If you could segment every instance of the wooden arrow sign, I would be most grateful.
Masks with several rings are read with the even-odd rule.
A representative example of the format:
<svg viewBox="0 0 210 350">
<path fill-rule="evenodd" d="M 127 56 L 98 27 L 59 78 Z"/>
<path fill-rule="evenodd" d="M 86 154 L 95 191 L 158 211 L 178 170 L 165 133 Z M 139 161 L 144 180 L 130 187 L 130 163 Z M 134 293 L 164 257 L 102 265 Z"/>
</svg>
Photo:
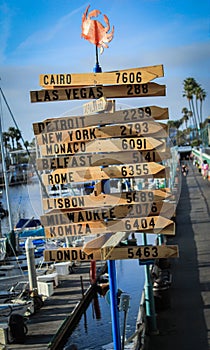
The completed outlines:
<svg viewBox="0 0 210 350">
<path fill-rule="evenodd" d="M 179 258 L 179 250 L 177 245 L 160 245 L 156 246 L 137 246 L 115 247 L 108 258 L 108 260 L 138 259 L 143 260 L 151 259 L 170 258 Z M 104 252 L 100 250 L 95 250 L 89 255 L 85 253 L 82 248 L 76 247 L 78 248 L 60 248 L 56 250 L 44 250 L 44 262 L 60 262 L 79 261 L 83 262 L 93 260 L 104 260 L 103 257 Z"/>
<path fill-rule="evenodd" d="M 169 176 L 169 169 L 162 165 L 157 163 L 151 162 L 152 163 L 147 163 L 127 164 L 118 166 L 100 167 L 83 168 L 65 169 L 58 169 L 54 171 L 50 174 L 44 174 L 41 176 L 44 185 L 50 186 L 58 184 L 63 184 L 81 182 L 88 182 L 98 180 L 104 180 L 114 178 L 150 178 L 165 178 Z"/>
<path fill-rule="evenodd" d="M 106 241 L 101 248 L 101 251 L 103 255 L 103 259 L 107 259 L 107 258 L 116 246 L 120 245 L 121 241 L 124 241 L 128 239 L 130 234 L 130 232 L 118 232 L 116 233 L 111 235 L 109 239 L 106 240 Z M 85 248 L 87 252 L 88 248 L 87 245 Z M 137 243 L 136 238 L 135 240 L 135 246 Z M 88 245 L 91 246 L 91 245 L 92 244 Z"/>
<path fill-rule="evenodd" d="M 33 125 L 34 134 L 37 135 L 41 133 L 45 133 L 64 130 L 68 130 L 82 128 L 90 126 L 104 125 L 113 124 L 132 123 L 136 123 L 145 120 L 164 120 L 169 119 L 168 108 L 163 108 L 156 106 L 149 106 L 143 107 L 133 108 L 125 110 L 120 110 L 113 113 L 105 113 L 97 114 L 86 116 L 75 116 L 59 118 L 55 118 L 47 119 L 41 122 L 35 123 Z"/>
<path fill-rule="evenodd" d="M 151 121 L 143 121 L 145 122 L 132 123 L 99 127 L 90 127 L 78 129 L 61 131 L 46 133 L 42 133 L 36 137 L 37 143 L 39 145 L 51 144 L 56 143 L 72 143 L 77 141 L 82 142 L 92 141 L 96 139 L 105 139 L 113 137 L 119 137 L 142 136 L 146 136 L 156 134 L 155 138 L 161 138 L 168 137 L 167 130 L 167 125 Z"/>
<path fill-rule="evenodd" d="M 44 170 L 49 170 L 64 169 L 78 167 L 106 166 L 111 165 L 123 164 L 130 163 L 153 162 L 161 162 L 171 157 L 171 153 L 170 150 L 163 152 L 155 150 L 150 151 L 128 151 L 108 153 L 82 155 L 66 156 L 60 157 L 38 158 L 36 159 L 37 169 L 41 171 Z"/>
<path fill-rule="evenodd" d="M 93 209 L 85 210 L 66 210 L 58 211 L 54 210 L 47 214 L 40 217 L 42 225 L 46 226 L 67 225 L 71 223 L 83 222 L 96 221 L 104 221 L 125 218 L 152 216 L 160 215 L 171 219 L 174 215 L 176 208 L 175 204 L 173 203 L 161 201 L 156 201 L 158 202 L 131 204 L 133 205 L 117 205 L 113 207 L 109 208 L 105 207 L 101 207 Z"/>
<path fill-rule="evenodd" d="M 47 90 L 31 91 L 30 94 L 31 103 L 46 102 L 66 101 L 73 100 L 97 99 L 102 97 L 111 98 L 149 97 L 154 96 L 165 96 L 166 92 L 166 88 L 165 85 L 161 85 L 154 83 L 149 83 L 145 84 L 133 84 L 102 86 L 93 87 L 71 88 L 64 88 Z"/>
<path fill-rule="evenodd" d="M 47 145 L 40 146 L 40 154 L 43 156 L 57 155 L 80 154 L 86 154 L 94 152 L 112 152 L 136 150 L 140 151 L 151 150 L 158 149 L 156 148 L 163 147 L 159 150 L 164 151 L 166 150 L 166 144 L 164 140 L 158 140 L 151 137 L 143 138 L 137 138 L 133 137 L 135 138 L 107 139 L 96 140 L 89 142 L 76 142 L 45 144 Z"/>
<path fill-rule="evenodd" d="M 171 258 L 178 258 L 179 256 L 179 250 L 177 245 L 161 245 L 155 246 L 149 245 L 151 246 L 136 246 L 116 247 L 112 249 L 110 248 L 102 248 L 102 258 L 105 259 L 106 255 L 108 260 L 113 260 L 132 259 L 136 259 L 145 260 L 150 259 Z"/>
<path fill-rule="evenodd" d="M 110 206 L 132 204 L 141 203 L 154 202 L 168 198 L 170 198 L 171 194 L 160 190 L 143 190 L 137 191 L 118 193 L 112 194 L 101 194 L 97 196 L 92 195 L 80 196 L 63 197 L 55 198 L 43 198 L 43 210 L 62 209 L 71 209 L 94 208 Z"/>
<path fill-rule="evenodd" d="M 56 262 L 62 262 L 77 261 L 86 262 L 84 261 L 98 260 L 102 260 L 101 257 L 101 252 L 100 250 L 96 251 L 96 249 L 93 254 L 87 254 L 83 252 L 82 248 L 74 247 L 76 248 L 60 248 L 56 250 L 50 250 L 46 249 L 44 252 L 44 261 L 47 262 L 53 261 Z"/>
<path fill-rule="evenodd" d="M 115 100 L 108 100 L 104 97 L 103 97 L 96 100 L 93 100 L 87 103 L 83 104 L 83 115 L 90 115 L 94 113 L 104 112 L 105 111 L 110 113 L 114 113 L 115 111 Z"/>
<path fill-rule="evenodd" d="M 147 83 L 152 80 L 156 78 L 164 76 L 163 65 L 158 65 L 154 66 L 151 66 L 139 68 L 132 68 L 124 70 L 119 70 L 107 72 L 98 73 L 62 74 L 40 74 L 40 85 L 44 87 L 44 88 L 57 87 L 82 86 L 87 86 L 109 84 L 113 85 L 122 84 L 142 84 Z"/>
<path fill-rule="evenodd" d="M 99 222 L 90 222 L 71 224 L 67 225 L 49 226 L 45 226 L 45 234 L 46 238 L 56 238 L 54 239 L 70 236 L 77 236 L 107 233 L 124 232 L 132 232 L 136 231 L 139 232 L 156 233 L 160 233 L 168 226 L 174 226 L 174 222 L 164 217 L 158 216 L 153 216 L 149 217 L 135 218 L 117 220 L 113 220 L 106 223 L 98 221 Z M 170 230 L 163 233 L 169 235 L 174 235 L 174 230 Z"/>
<path fill-rule="evenodd" d="M 99 236 L 89 241 L 84 245 L 83 246 L 83 251 L 88 255 L 99 249 L 101 249 L 107 242 L 111 242 L 113 248 L 121 242 L 129 237 L 130 233 L 126 232 L 118 232 L 114 234 L 112 233 L 106 233 Z"/>
</svg>

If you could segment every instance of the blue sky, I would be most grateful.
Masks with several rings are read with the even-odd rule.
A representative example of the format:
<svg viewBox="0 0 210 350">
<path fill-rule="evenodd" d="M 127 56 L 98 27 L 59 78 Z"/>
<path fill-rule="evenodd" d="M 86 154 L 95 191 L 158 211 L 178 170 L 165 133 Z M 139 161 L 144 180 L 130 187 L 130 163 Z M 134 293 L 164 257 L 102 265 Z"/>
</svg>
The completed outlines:
<svg viewBox="0 0 210 350">
<path fill-rule="evenodd" d="M 117 106 L 124 108 L 151 105 L 169 107 L 170 119 L 179 119 L 182 115 L 181 111 L 183 107 L 188 107 L 187 101 L 183 97 L 183 80 L 193 76 L 207 93 L 203 111 L 204 118 L 210 115 L 210 0 L 204 0 L 200 2 L 193 0 L 128 0 L 97 1 L 67 0 L 52 1 L 46 0 L 29 1 L 23 0 L 0 0 L 0 21 L 1 25 L 0 38 L 0 84 L 19 127 L 23 134 L 24 139 L 30 141 L 33 137 L 32 123 L 46 118 L 57 117 L 61 115 L 77 115 L 83 103 L 88 101 L 74 101 L 31 104 L 29 96 L 30 90 L 39 90 L 39 75 L 46 73 L 82 73 L 92 72 L 95 62 L 95 46 L 81 38 L 81 17 L 89 3 L 90 10 L 98 9 L 109 17 L 110 24 L 115 26 L 114 38 L 99 59 L 103 71 L 140 67 L 163 64 L 165 73 L 164 78 L 155 79 L 156 83 L 165 84 L 167 88 L 167 97 L 156 97 L 125 99 L 117 100 Z M 5 130 L 13 124 L 8 112 L 3 105 L 3 125 Z M 104 23 L 102 15 L 98 19 Z"/>
</svg>

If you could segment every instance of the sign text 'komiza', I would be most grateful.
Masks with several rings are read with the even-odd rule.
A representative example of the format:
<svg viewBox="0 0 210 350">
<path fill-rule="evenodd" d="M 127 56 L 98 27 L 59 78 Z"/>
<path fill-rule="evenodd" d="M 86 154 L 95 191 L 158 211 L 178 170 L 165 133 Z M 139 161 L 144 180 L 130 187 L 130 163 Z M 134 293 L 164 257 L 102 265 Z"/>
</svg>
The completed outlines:
<svg viewBox="0 0 210 350">
<path fill-rule="evenodd" d="M 174 235 L 174 223 L 172 220 L 159 216 L 150 216 L 152 217 L 132 218 L 127 219 L 123 218 L 120 220 L 114 220 L 106 222 L 99 221 L 95 222 L 88 222 L 72 224 L 64 225 L 49 226 L 45 226 L 45 234 L 46 238 L 60 238 L 70 236 L 87 235 L 108 233 L 125 232 L 141 232 L 154 233 L 159 232 L 168 226 L 169 226 L 169 230 L 164 232 L 165 234 Z"/>
</svg>

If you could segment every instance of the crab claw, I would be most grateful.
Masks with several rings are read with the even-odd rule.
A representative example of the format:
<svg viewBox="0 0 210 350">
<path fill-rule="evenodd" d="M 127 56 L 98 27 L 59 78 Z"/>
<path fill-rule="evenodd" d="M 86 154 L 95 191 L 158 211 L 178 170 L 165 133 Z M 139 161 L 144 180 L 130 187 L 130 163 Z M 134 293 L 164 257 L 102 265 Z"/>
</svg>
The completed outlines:
<svg viewBox="0 0 210 350">
<path fill-rule="evenodd" d="M 90 19 L 93 17 L 96 17 L 102 13 L 98 10 L 94 10 L 89 13 L 87 18 Z"/>
<path fill-rule="evenodd" d="M 107 16 L 105 14 L 103 17 L 106 24 L 107 24 L 106 31 L 107 33 L 109 31 L 110 27 L 109 20 Z"/>
</svg>

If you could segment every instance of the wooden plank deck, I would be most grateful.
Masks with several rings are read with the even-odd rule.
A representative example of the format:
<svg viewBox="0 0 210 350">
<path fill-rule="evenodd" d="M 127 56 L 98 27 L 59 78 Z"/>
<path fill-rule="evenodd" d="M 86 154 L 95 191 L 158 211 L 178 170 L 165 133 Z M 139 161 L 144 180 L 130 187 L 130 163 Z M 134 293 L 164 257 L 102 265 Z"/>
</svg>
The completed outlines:
<svg viewBox="0 0 210 350">
<path fill-rule="evenodd" d="M 28 331 L 25 342 L 24 344 L 8 344 L 6 348 L 8 350 L 18 350 L 39 349 L 43 350 L 50 349 L 55 349 L 52 341 L 59 328 L 61 327 L 65 320 L 73 311 L 78 304 L 83 298 L 81 284 L 81 275 L 83 283 L 84 291 L 87 291 L 90 286 L 90 278 L 89 274 L 90 270 L 90 262 L 85 263 L 81 263 L 81 265 L 75 268 L 74 272 L 64 277 L 59 281 L 59 285 L 54 290 L 54 294 L 44 301 L 44 306 L 33 315 L 30 316 L 27 323 Z M 103 267 L 104 263 L 98 261 L 97 268 Z"/>
</svg>

